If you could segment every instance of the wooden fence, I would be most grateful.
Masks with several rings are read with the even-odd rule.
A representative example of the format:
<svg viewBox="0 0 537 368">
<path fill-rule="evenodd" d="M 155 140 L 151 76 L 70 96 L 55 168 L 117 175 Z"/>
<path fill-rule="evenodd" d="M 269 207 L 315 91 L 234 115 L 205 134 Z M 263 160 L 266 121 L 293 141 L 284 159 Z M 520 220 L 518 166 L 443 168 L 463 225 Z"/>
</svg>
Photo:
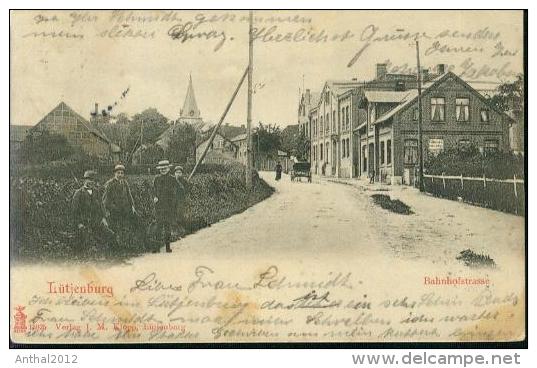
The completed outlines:
<svg viewBox="0 0 537 368">
<path fill-rule="evenodd" d="M 426 191 L 436 196 L 446 198 L 459 200 L 489 208 L 520 215 L 525 215 L 525 181 L 514 176 L 513 179 L 500 179 L 481 177 L 472 177 L 440 175 L 426 175 L 424 177 L 424 185 Z"/>
</svg>

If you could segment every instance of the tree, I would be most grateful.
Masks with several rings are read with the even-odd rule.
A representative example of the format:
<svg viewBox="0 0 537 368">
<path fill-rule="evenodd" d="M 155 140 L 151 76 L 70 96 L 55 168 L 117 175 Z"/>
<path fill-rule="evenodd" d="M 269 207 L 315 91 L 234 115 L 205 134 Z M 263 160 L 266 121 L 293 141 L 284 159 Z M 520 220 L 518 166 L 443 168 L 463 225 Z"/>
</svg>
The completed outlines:
<svg viewBox="0 0 537 368">
<path fill-rule="evenodd" d="M 524 109 L 524 98 L 525 94 L 524 85 L 524 78 L 522 74 L 518 74 L 516 81 L 504 83 L 497 87 L 497 93 L 488 97 L 489 102 L 496 108 L 501 111 L 512 111 L 515 113 L 523 113 Z"/>
<path fill-rule="evenodd" d="M 253 133 L 252 138 L 252 142 L 254 146 L 254 152 L 255 152 L 262 156 L 266 156 L 274 158 L 277 157 L 277 151 L 280 150 L 282 145 L 280 128 L 275 125 L 270 125 L 272 124 L 265 125 L 260 122 L 258 126 Z"/>
<path fill-rule="evenodd" d="M 487 97 L 490 104 L 500 111 L 509 112 L 517 123 L 512 127 L 511 136 L 513 145 L 512 149 L 524 151 L 525 131 L 525 109 L 524 105 L 525 101 L 525 95 L 524 76 L 520 73 L 515 81 L 501 84 L 497 88 L 496 94 Z"/>
<path fill-rule="evenodd" d="M 187 123 L 177 123 L 173 128 L 167 152 L 166 151 L 167 157 L 171 162 L 180 163 L 186 163 L 194 159 L 196 139 L 198 131 L 194 125 Z"/>
<path fill-rule="evenodd" d="M 130 124 L 129 125 L 129 133 L 126 140 L 125 149 L 128 154 L 134 151 L 136 148 L 140 146 L 140 139 L 141 143 L 147 146 L 154 143 L 163 132 L 169 128 L 168 119 L 154 108 L 149 108 L 135 115 L 134 115 Z"/>
</svg>

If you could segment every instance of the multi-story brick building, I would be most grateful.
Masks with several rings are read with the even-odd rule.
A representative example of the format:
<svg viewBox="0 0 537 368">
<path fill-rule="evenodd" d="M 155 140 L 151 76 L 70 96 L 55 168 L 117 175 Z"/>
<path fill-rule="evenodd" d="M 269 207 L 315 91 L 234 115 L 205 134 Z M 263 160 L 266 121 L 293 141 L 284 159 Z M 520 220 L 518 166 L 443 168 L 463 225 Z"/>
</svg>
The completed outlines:
<svg viewBox="0 0 537 368">
<path fill-rule="evenodd" d="M 411 183 L 416 169 L 418 144 L 417 129 L 417 79 L 415 75 L 392 74 L 386 73 L 386 64 L 378 64 L 376 78 L 368 82 L 326 82 L 319 103 L 311 108 L 309 119 L 312 145 L 311 160 L 313 170 L 316 174 L 340 177 L 367 177 L 374 174 L 375 180 L 390 183 Z M 424 70 L 422 74 L 423 85 L 422 92 L 423 139 L 424 155 L 435 154 L 443 150 L 463 145 L 475 145 L 482 151 L 509 149 L 508 129 L 512 119 L 504 113 L 497 111 L 489 105 L 483 96 L 460 78 L 451 72 L 446 72 L 445 65 L 438 65 L 434 74 Z"/>
</svg>

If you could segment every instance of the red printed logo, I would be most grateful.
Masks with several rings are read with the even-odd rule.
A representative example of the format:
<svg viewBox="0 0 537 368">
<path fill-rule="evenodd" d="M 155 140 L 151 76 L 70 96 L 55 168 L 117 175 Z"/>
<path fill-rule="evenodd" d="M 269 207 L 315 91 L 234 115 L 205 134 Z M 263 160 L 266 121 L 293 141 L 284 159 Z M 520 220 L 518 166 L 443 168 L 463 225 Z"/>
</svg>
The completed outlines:
<svg viewBox="0 0 537 368">
<path fill-rule="evenodd" d="M 14 315 L 15 324 L 14 327 L 14 332 L 17 333 L 22 333 L 26 332 L 27 328 L 26 323 L 27 315 L 23 312 L 25 308 L 25 307 L 20 305 L 15 308 L 16 312 Z"/>
</svg>

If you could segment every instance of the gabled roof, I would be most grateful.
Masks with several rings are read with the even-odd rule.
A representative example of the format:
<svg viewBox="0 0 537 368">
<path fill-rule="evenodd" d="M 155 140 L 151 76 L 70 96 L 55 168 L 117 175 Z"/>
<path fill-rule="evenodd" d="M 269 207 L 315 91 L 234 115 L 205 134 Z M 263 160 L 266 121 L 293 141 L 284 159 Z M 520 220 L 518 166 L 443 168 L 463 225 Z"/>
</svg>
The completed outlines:
<svg viewBox="0 0 537 368">
<path fill-rule="evenodd" d="M 10 141 L 16 142 L 20 142 L 24 141 L 27 135 L 28 130 L 32 128 L 31 126 L 23 125 L 10 125 Z"/>
<path fill-rule="evenodd" d="M 236 148 L 238 148 L 236 144 L 230 139 L 229 139 L 222 134 L 221 135 L 220 131 L 217 131 L 216 135 L 214 136 L 219 136 L 224 139 L 224 140 L 228 142 Z M 202 144 L 206 142 L 210 139 L 210 136 L 202 140 L 196 144 L 196 147 L 198 147 Z"/>
<path fill-rule="evenodd" d="M 387 120 L 396 114 L 400 111 L 406 108 L 406 106 L 412 103 L 416 100 L 418 95 L 418 91 L 416 90 L 408 90 L 410 91 L 406 91 L 406 96 L 400 101 L 399 105 L 398 105 L 374 121 L 373 124 L 375 124 L 383 122 Z"/>
<path fill-rule="evenodd" d="M 231 141 L 235 142 L 238 141 L 245 140 L 247 138 L 247 134 L 245 133 L 241 134 L 240 134 L 232 138 Z"/>
<path fill-rule="evenodd" d="M 410 92 L 409 90 L 403 91 L 385 91 L 369 90 L 364 92 L 364 96 L 369 102 L 384 103 L 398 103 L 402 102 L 406 98 L 407 98 Z"/>
<path fill-rule="evenodd" d="M 310 92 L 310 106 L 314 106 L 318 105 L 318 104 L 320 100 L 321 94 L 317 92 Z"/>
<path fill-rule="evenodd" d="M 197 105 L 195 97 L 191 74 L 189 78 L 189 83 L 183 106 L 180 112 L 180 118 L 200 118 L 200 112 Z"/>
<path fill-rule="evenodd" d="M 337 96 L 353 88 L 360 87 L 364 85 L 364 82 L 355 81 L 351 80 L 352 81 L 346 80 L 327 80 L 322 90 L 324 91 L 327 86 L 330 89 L 333 94 Z"/>
<path fill-rule="evenodd" d="M 60 111 L 62 116 L 65 116 L 65 112 L 66 113 L 75 117 L 80 124 L 97 137 L 104 141 L 108 144 L 113 144 L 103 133 L 91 125 L 92 124 L 62 101 L 53 109 L 34 126 L 29 131 L 39 128 L 40 125 L 46 121 L 47 117 L 54 114 L 55 112 Z"/>
<path fill-rule="evenodd" d="M 452 72 L 448 72 L 442 75 L 441 75 L 427 83 L 423 84 L 422 89 L 422 98 L 425 95 L 435 87 L 442 83 L 449 78 L 453 78 L 463 85 L 477 96 L 488 106 L 493 110 L 511 120 L 514 120 L 503 111 L 499 111 L 490 104 L 483 95 L 472 87 L 461 78 Z M 372 124 L 378 124 L 386 121 L 396 114 L 403 111 L 417 100 L 418 94 L 417 89 L 407 90 L 408 95 L 395 107 L 383 115 L 377 118 Z"/>
</svg>

